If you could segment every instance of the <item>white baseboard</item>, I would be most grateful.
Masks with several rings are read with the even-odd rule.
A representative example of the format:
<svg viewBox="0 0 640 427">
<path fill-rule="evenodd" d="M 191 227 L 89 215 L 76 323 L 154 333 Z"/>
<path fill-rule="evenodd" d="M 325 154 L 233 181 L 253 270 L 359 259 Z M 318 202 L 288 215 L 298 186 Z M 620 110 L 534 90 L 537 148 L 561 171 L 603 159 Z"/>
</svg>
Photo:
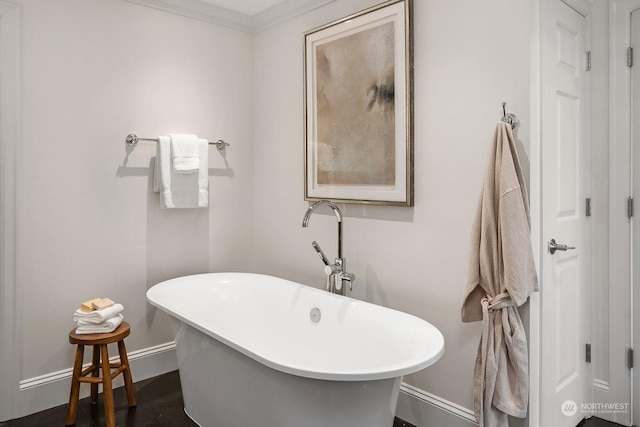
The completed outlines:
<svg viewBox="0 0 640 427">
<path fill-rule="evenodd" d="M 472 410 L 461 406 L 408 384 L 402 382 L 396 413 L 397 417 L 418 427 L 477 427 L 478 425 Z M 530 422 L 529 418 L 517 418 L 509 417 L 509 425 L 512 427 L 524 427 L 528 426 Z"/>
<path fill-rule="evenodd" d="M 18 418 L 68 403 L 72 368 L 62 370 L 20 381 L 18 403 Z M 177 369 L 177 361 L 175 351 L 175 341 L 127 353 L 134 382 L 154 377 Z M 115 379 L 113 385 L 115 389 L 124 385 L 121 374 Z M 81 398 L 88 396 L 90 391 L 89 386 L 81 386 Z M 117 362 L 119 356 L 113 356 L 110 361 Z"/>
<path fill-rule="evenodd" d="M 472 411 L 468 409 L 406 383 L 402 383 L 396 411 L 396 416 L 401 419 L 419 427 L 439 427 L 443 426 L 452 427 L 471 427 L 478 426 Z"/>
<path fill-rule="evenodd" d="M 474 427 L 478 425 L 475 421 L 472 411 L 408 384 L 402 383 L 397 407 L 396 416 L 419 427 Z M 19 407 L 18 409 L 19 417 L 25 416 L 61 405 L 67 404 L 69 393 L 72 368 L 58 371 L 20 381 Z M 167 373 L 177 369 L 177 362 L 174 341 L 167 343 L 131 352 L 128 355 L 134 382 L 140 381 Z M 91 389 L 87 386 L 81 386 L 81 398 L 88 396 Z M 114 388 L 123 386 L 122 376 L 118 376 L 114 381 Z M 118 356 L 113 356 L 112 361 L 118 361 Z"/>
</svg>

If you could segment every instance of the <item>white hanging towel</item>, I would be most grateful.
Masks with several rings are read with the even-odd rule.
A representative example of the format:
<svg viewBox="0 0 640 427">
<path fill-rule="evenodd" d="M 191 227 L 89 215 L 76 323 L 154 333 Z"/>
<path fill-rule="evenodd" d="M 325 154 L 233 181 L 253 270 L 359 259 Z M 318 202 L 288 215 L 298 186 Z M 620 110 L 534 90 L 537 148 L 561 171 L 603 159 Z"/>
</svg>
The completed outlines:
<svg viewBox="0 0 640 427">
<path fill-rule="evenodd" d="M 198 208 L 208 207 L 208 141 L 198 138 L 194 135 L 172 135 L 158 137 L 153 191 L 160 193 L 161 204 L 162 208 Z"/>
<path fill-rule="evenodd" d="M 173 171 L 177 173 L 185 173 L 189 174 L 199 172 L 199 150 L 198 139 L 196 135 L 176 134 L 170 134 L 171 144 L 171 159 Z"/>
<path fill-rule="evenodd" d="M 508 427 L 508 415 L 521 418 L 526 416 L 528 401 L 528 356 L 526 335 L 517 307 L 525 303 L 532 292 L 539 291 L 530 238 L 530 220 L 527 193 L 510 125 L 499 121 L 495 132 L 493 148 L 484 180 L 484 184 L 472 229 L 468 279 L 461 313 L 463 322 L 483 321 L 483 327 L 474 372 L 474 411 L 480 427 Z"/>
</svg>

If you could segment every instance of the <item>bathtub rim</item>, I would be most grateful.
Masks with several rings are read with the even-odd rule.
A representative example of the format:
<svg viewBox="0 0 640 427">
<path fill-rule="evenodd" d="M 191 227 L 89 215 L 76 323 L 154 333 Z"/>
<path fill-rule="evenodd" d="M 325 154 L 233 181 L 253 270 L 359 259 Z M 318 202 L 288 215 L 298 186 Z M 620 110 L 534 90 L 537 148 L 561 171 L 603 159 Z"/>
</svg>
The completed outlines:
<svg viewBox="0 0 640 427">
<path fill-rule="evenodd" d="M 149 288 L 146 294 L 148 302 L 152 305 L 210 337 L 221 342 L 252 359 L 278 371 L 297 376 L 321 380 L 338 381 L 358 381 L 381 380 L 400 377 L 404 375 L 417 372 L 428 367 L 438 361 L 444 353 L 445 349 L 444 337 L 440 331 L 429 322 L 411 314 L 390 308 L 345 296 L 327 293 L 326 291 L 276 276 L 257 273 L 231 272 L 217 272 L 215 273 L 204 273 L 182 276 L 160 282 Z M 275 361 L 246 345 L 242 345 L 221 333 L 205 327 L 196 321 L 186 313 L 170 308 L 155 300 L 152 291 L 155 286 L 166 284 L 191 277 L 210 276 L 230 276 L 228 275 L 249 276 L 273 279 L 286 282 L 330 298 L 346 299 L 358 304 L 370 305 L 389 310 L 425 323 L 432 330 L 436 344 L 439 350 L 430 354 L 425 358 L 415 357 L 406 362 L 384 366 L 384 369 L 369 369 L 361 371 L 354 370 L 344 371 L 335 370 L 329 371 L 314 370 L 292 364 L 286 364 Z"/>
</svg>

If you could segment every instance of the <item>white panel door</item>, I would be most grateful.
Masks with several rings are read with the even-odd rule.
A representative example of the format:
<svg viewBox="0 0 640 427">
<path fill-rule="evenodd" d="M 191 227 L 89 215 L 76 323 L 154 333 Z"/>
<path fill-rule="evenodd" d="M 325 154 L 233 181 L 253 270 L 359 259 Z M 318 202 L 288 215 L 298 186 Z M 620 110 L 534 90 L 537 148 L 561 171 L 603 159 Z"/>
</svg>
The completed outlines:
<svg viewBox="0 0 640 427">
<path fill-rule="evenodd" d="M 575 249 L 548 251 L 542 256 L 541 311 L 542 338 L 541 347 L 541 426 L 575 427 L 584 416 L 580 406 L 585 402 L 587 371 L 584 348 L 587 341 L 587 298 L 586 263 L 587 255 L 585 202 L 586 194 L 586 109 L 587 101 L 586 54 L 586 18 L 559 0 L 548 1 L 549 14 L 542 28 L 543 42 L 541 46 L 543 72 L 542 91 L 542 130 L 541 134 L 542 166 L 542 234 L 545 246 L 552 241 Z"/>
</svg>

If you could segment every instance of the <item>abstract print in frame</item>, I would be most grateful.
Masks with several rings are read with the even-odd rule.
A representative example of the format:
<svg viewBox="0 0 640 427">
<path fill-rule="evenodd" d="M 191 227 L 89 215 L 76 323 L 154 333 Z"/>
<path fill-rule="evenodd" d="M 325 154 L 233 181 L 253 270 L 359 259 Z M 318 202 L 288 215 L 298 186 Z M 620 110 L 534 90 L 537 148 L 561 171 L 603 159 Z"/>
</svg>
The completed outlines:
<svg viewBox="0 0 640 427">
<path fill-rule="evenodd" d="M 337 202 L 413 206 L 413 144 L 411 0 L 392 0 L 305 33 L 305 200 L 329 199 Z"/>
</svg>

